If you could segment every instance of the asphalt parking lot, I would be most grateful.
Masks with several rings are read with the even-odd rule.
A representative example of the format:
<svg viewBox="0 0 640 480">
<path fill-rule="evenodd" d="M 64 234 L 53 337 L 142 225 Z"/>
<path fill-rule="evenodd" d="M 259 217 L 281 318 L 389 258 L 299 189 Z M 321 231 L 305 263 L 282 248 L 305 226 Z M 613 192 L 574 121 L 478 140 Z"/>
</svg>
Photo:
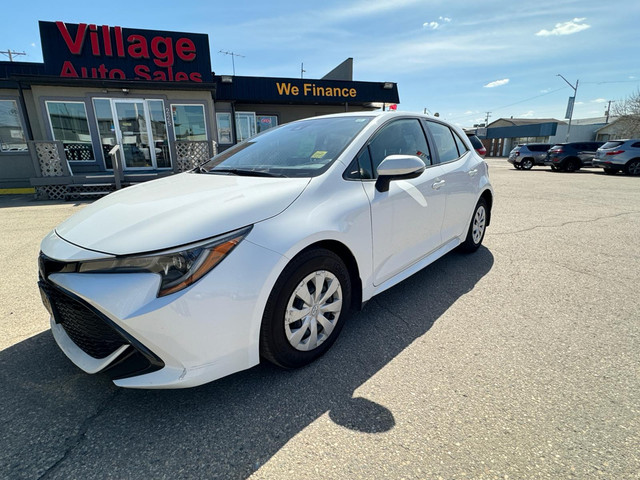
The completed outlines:
<svg viewBox="0 0 640 480">
<path fill-rule="evenodd" d="M 640 177 L 608 176 L 589 168 L 573 174 L 554 173 L 544 166 L 518 172 L 504 159 L 488 159 L 497 199 L 483 247 L 472 256 L 452 253 L 377 298 L 350 319 L 332 350 L 312 366 L 287 372 L 265 364 L 192 390 L 146 391 L 116 389 L 106 377 L 86 375 L 72 365 L 54 343 L 36 285 L 39 240 L 58 223 L 85 205 L 72 203 L 36 202 L 25 196 L 0 196 L 0 252 L 5 267 L 0 271 L 0 429 L 0 478 L 92 478 L 419 479 L 640 478 L 640 193 Z"/>
</svg>

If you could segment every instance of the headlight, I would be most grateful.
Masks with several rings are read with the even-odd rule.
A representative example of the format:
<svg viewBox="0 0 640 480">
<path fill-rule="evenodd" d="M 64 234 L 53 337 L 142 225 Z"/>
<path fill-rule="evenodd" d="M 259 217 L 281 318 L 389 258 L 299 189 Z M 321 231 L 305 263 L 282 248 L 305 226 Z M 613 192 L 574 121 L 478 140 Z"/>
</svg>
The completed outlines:
<svg viewBox="0 0 640 480">
<path fill-rule="evenodd" d="M 156 273 L 161 276 L 161 282 L 158 297 L 168 295 L 179 291 L 194 283 L 210 271 L 228 255 L 242 240 L 250 232 L 251 226 L 194 245 L 143 256 L 130 256 L 84 262 L 79 265 L 78 271 L 82 273 L 114 273 L 147 272 Z"/>
</svg>

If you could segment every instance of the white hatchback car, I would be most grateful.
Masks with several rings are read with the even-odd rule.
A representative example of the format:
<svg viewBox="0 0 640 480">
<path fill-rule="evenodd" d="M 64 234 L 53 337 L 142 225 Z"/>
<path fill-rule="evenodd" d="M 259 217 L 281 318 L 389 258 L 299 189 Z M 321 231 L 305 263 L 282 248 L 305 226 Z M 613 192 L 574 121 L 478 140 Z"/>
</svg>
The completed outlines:
<svg viewBox="0 0 640 480">
<path fill-rule="evenodd" d="M 457 247 L 470 252 L 479 248 L 490 220 L 493 197 L 486 163 L 477 155 L 463 131 L 440 120 L 415 114 L 365 112 L 333 115 L 302 120 L 271 129 L 220 154 L 194 171 L 126 188 L 97 201 L 62 223 L 43 240 L 39 260 L 39 284 L 43 300 L 51 315 L 51 329 L 60 348 L 79 367 L 89 373 L 108 371 L 117 386 L 142 388 L 175 388 L 199 385 L 256 365 L 262 357 L 288 369 L 305 365 L 323 354 L 335 341 L 349 312 Z"/>
</svg>

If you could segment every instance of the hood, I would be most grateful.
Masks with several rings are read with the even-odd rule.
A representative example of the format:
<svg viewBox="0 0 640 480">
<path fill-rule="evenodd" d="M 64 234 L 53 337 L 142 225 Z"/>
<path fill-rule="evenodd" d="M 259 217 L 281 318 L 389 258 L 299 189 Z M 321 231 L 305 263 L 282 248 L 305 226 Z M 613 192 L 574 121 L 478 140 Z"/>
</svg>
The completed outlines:
<svg viewBox="0 0 640 480">
<path fill-rule="evenodd" d="M 101 199 L 88 206 L 58 226 L 55 230 L 60 237 L 83 248 L 116 255 L 122 255 L 155 251 L 176 247 L 208 238 L 270 218 L 284 211 L 302 192 L 309 183 L 309 178 L 287 178 L 247 177 L 231 175 L 184 173 L 126 188 Z"/>
</svg>

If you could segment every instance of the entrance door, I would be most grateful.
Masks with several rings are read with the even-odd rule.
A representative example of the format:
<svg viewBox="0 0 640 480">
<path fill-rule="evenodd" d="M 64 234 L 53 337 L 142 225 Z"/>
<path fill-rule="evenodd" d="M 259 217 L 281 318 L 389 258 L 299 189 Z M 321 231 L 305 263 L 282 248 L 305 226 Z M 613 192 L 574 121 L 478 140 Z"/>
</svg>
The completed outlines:
<svg viewBox="0 0 640 480">
<path fill-rule="evenodd" d="M 114 100 L 114 104 L 116 116 L 116 130 L 123 155 L 123 167 L 127 169 L 148 168 L 156 168 L 155 155 L 155 149 L 151 148 L 152 142 L 150 142 L 151 136 L 148 119 L 149 117 L 145 102 L 141 100 Z"/>
<path fill-rule="evenodd" d="M 236 125 L 237 141 L 240 142 L 249 138 L 256 134 L 256 118 L 255 113 L 251 112 L 236 112 Z"/>
</svg>

